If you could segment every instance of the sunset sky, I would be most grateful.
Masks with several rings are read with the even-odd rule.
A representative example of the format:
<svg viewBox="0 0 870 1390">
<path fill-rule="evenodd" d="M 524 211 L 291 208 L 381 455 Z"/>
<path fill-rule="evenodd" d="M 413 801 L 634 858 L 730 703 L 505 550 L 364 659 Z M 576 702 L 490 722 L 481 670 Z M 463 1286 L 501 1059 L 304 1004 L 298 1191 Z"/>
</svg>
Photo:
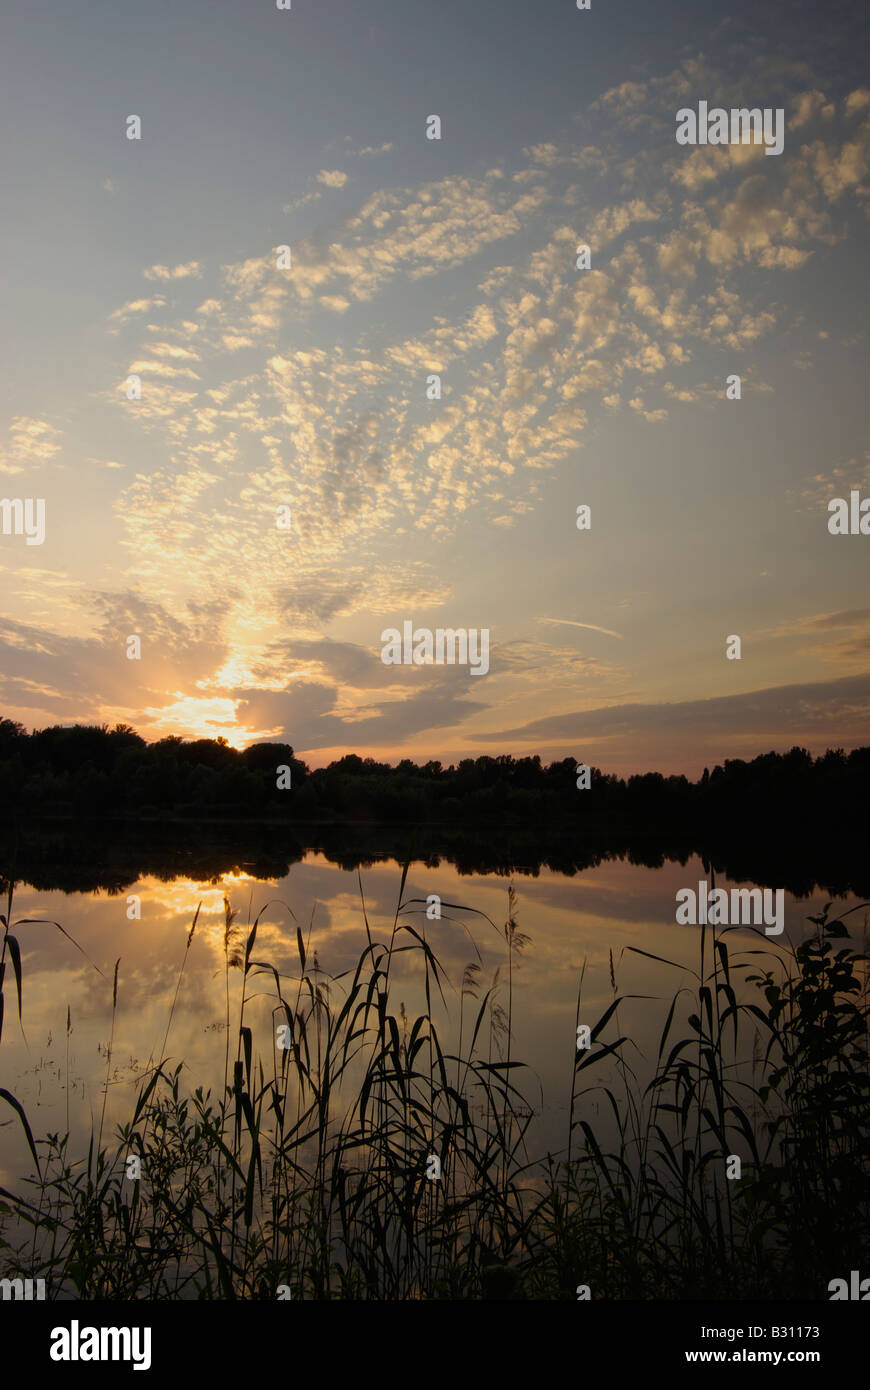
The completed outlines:
<svg viewBox="0 0 870 1390">
<path fill-rule="evenodd" d="M 571 755 L 621 773 L 652 768 L 698 775 L 705 764 L 801 743 L 815 751 L 870 742 L 870 537 L 829 535 L 827 502 L 870 487 L 867 314 L 870 133 L 867 21 L 852 4 L 728 4 L 573 1 L 294 0 L 289 12 L 262 0 L 151 0 L 146 4 L 52 0 L 7 11 L 2 23 L 2 496 L 46 499 L 45 544 L 0 535 L 0 713 L 27 726 L 125 721 L 146 737 L 224 735 L 234 744 L 285 738 L 314 766 L 350 751 L 389 760 L 539 753 L 545 761 Z M 704 99 L 712 105 L 785 108 L 785 152 L 769 158 L 761 145 L 686 148 L 675 144 L 675 113 Z M 382 664 L 382 629 L 416 626 L 490 629 L 490 671 Z M 741 375 L 742 400 L 725 400 L 725 378 Z M 443 399 L 426 399 L 429 374 L 441 374 Z M 591 246 L 591 270 L 575 268 L 577 244 Z M 730 634 L 742 636 L 742 660 L 725 659 Z M 142 660 L 126 659 L 128 635 L 142 637 Z M 575 527 L 578 504 L 591 506 L 591 531 Z M 141 116 L 142 140 L 126 139 L 128 115 Z M 425 138 L 429 115 L 441 116 L 442 140 Z M 142 400 L 127 400 L 128 375 L 141 376 Z M 291 246 L 292 268 L 278 269 L 276 247 Z M 275 524 L 282 504 L 293 509 L 289 532 Z"/>
</svg>

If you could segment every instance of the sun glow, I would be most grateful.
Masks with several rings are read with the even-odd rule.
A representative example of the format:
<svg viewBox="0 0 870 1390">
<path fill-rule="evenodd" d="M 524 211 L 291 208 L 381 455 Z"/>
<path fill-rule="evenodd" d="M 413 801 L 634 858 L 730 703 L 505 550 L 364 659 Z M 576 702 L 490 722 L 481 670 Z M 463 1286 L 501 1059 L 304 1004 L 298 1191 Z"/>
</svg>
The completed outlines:
<svg viewBox="0 0 870 1390">
<path fill-rule="evenodd" d="M 175 702 L 160 709 L 151 707 L 144 710 L 150 721 L 146 731 L 150 742 L 173 734 L 190 739 L 224 737 L 229 745 L 238 750 L 242 749 L 256 736 L 256 731 L 237 724 L 235 717 L 236 701 L 224 697 L 203 698 L 179 695 Z"/>
</svg>

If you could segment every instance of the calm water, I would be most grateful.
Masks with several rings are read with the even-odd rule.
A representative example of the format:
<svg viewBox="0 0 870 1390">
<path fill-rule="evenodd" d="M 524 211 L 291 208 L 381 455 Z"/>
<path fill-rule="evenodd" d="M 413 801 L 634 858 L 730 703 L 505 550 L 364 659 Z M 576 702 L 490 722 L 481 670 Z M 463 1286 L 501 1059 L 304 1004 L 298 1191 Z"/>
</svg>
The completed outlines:
<svg viewBox="0 0 870 1390">
<path fill-rule="evenodd" d="M 292 1001 L 299 972 L 296 925 L 308 941 L 308 964 L 333 977 L 352 969 L 366 941 L 357 874 L 310 852 L 280 880 L 259 879 L 238 871 L 203 880 L 179 875 L 167 882 L 148 875 L 119 893 L 42 891 L 18 883 L 13 916 L 57 919 L 105 976 L 101 977 L 52 925 L 20 927 L 23 962 L 23 1032 L 18 1023 L 10 968 L 2 1052 L 2 1081 L 23 1103 L 36 1137 L 70 1128 L 72 1154 L 84 1154 L 92 1120 L 99 1125 L 110 1033 L 113 965 L 120 956 L 118 1002 L 103 1142 L 130 1113 L 137 1076 L 159 1055 L 190 927 L 198 903 L 201 907 L 166 1051 L 172 1060 L 183 1061 L 189 1087 L 221 1087 L 226 1040 L 223 935 L 225 894 L 243 927 L 265 906 L 253 958 L 276 965 Z M 454 1045 L 462 974 L 468 962 L 479 960 L 482 993 L 500 968 L 500 1001 L 507 1008 L 506 946 L 501 931 L 507 915 L 509 881 L 518 893 L 518 928 L 530 937 L 514 974 L 513 1057 L 529 1064 L 517 1081 L 535 1114 L 528 1156 L 564 1150 L 575 1043 L 575 1016 L 579 971 L 586 960 L 581 1021 L 593 1024 L 613 998 L 610 977 L 611 952 L 620 994 L 642 996 L 620 1006 L 619 1029 L 637 1047 L 631 1060 L 640 1070 L 653 1061 L 672 993 L 687 980 L 678 972 L 628 950 L 634 946 L 697 970 L 700 929 L 675 923 L 675 893 L 707 876 L 700 858 L 653 869 L 615 860 L 570 876 L 546 870 L 534 875 L 462 875 L 449 863 L 411 865 L 404 900 L 438 894 L 445 904 L 442 921 L 426 920 L 423 906 L 400 917 L 425 931 L 448 977 L 447 1009 L 434 1011 L 446 1049 Z M 392 859 L 360 870 L 370 926 L 374 937 L 389 941 L 402 870 Z M 799 900 L 786 893 L 784 935 L 764 941 L 750 930 L 735 930 L 728 937 L 732 958 L 748 950 L 797 943 L 813 930 L 805 920 L 831 898 L 820 891 Z M 391 1008 L 397 1014 L 401 1001 L 411 1021 L 424 1007 L 420 956 L 411 952 L 394 957 Z M 0 1122 L 0 1184 L 16 1187 L 32 1167 L 18 1122 L 8 1112 Z M 245 1011 L 261 1053 L 269 1063 L 274 987 L 269 973 L 249 978 L 249 993 L 259 994 Z M 230 1051 L 235 1057 L 241 971 L 231 971 Z M 141 896 L 141 921 L 127 919 L 127 894 Z M 837 915 L 859 901 L 849 896 L 834 903 Z M 854 913 L 852 932 L 861 938 L 865 916 Z M 583 1113 L 597 1123 L 596 1100 L 591 1097 Z M 342 981 L 330 985 L 332 1000 L 343 999 Z M 495 927 L 473 912 L 446 907 L 451 902 L 489 916 Z M 466 1000 L 466 1029 L 479 1006 Z M 65 1034 L 69 1005 L 72 1033 Z"/>
</svg>

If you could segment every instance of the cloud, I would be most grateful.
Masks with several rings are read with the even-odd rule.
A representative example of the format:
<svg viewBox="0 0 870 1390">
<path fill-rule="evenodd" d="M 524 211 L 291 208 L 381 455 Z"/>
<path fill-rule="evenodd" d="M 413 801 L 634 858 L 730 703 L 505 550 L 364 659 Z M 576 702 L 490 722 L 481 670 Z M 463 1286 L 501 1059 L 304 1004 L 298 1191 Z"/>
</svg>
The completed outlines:
<svg viewBox="0 0 870 1390">
<path fill-rule="evenodd" d="M 787 494 L 790 502 L 800 510 L 827 512 L 827 503 L 834 497 L 846 498 L 852 489 L 860 490 L 870 486 L 870 451 L 861 458 L 853 457 L 844 464 L 835 465 L 828 472 L 815 474 L 796 489 L 790 489 Z"/>
<path fill-rule="evenodd" d="M 870 106 L 870 90 L 865 88 L 857 89 L 850 93 L 846 99 L 845 107 L 847 115 L 852 115 L 857 112 L 866 111 Z"/>
<path fill-rule="evenodd" d="M 625 81 L 617 86 L 609 89 L 592 106 L 599 105 L 611 109 L 634 111 L 644 103 L 647 99 L 649 88 L 648 84 L 631 81 Z"/>
<path fill-rule="evenodd" d="M 9 428 L 9 446 L 0 452 L 0 465 L 7 473 L 14 474 L 22 472 L 25 465 L 41 465 L 50 462 L 60 451 L 61 432 L 46 421 L 34 417 L 20 416 L 14 418 Z"/>
<path fill-rule="evenodd" d="M 162 342 L 152 342 L 149 346 L 149 351 L 160 357 L 167 357 L 177 360 L 200 360 L 200 354 L 180 345 Z"/>
<path fill-rule="evenodd" d="M 489 708 L 485 702 L 468 698 L 467 691 L 469 678 L 462 667 L 431 668 L 436 672 L 435 678 L 404 698 L 379 698 L 369 711 L 349 719 L 334 712 L 338 694 L 337 688 L 313 681 L 298 681 L 282 692 L 232 692 L 238 700 L 237 719 L 247 727 L 263 731 L 259 737 L 288 739 L 299 752 L 339 746 L 369 749 L 400 744 L 410 737 L 424 732 L 457 726 Z M 383 667 L 384 672 L 399 669 Z"/>
<path fill-rule="evenodd" d="M 278 574 L 289 559 L 303 592 L 328 560 L 342 563 L 382 534 L 424 531 L 432 544 L 454 532 L 465 513 L 502 530 L 534 507 L 545 475 L 578 451 L 593 408 L 618 409 L 623 401 L 652 424 L 707 390 L 687 382 L 652 399 L 652 382 L 706 343 L 742 350 L 776 327 L 775 310 L 757 304 L 734 277 L 744 259 L 784 270 L 810 252 L 794 242 L 824 225 L 776 198 L 756 174 L 704 203 L 641 191 L 565 221 L 565 164 L 573 152 L 552 142 L 532 148 L 531 180 L 517 184 L 500 169 L 375 192 L 334 228 L 294 240 L 292 269 L 278 271 L 274 254 L 256 255 L 222 268 L 223 292 L 202 302 L 195 325 L 180 318 L 173 329 L 189 358 L 172 351 L 173 326 L 160 330 L 161 342 L 142 352 L 140 366 L 152 376 L 135 416 L 164 431 L 173 466 L 136 482 L 121 504 L 147 571 L 204 592 L 212 582 L 212 561 L 206 544 L 180 554 L 164 532 L 159 491 L 169 487 L 174 525 L 191 535 L 233 527 L 232 573 Z M 416 335 L 387 333 L 376 352 L 354 334 L 323 348 L 310 331 L 325 316 L 346 315 L 354 303 L 381 296 L 386 316 L 391 296 L 400 307 L 403 280 L 443 277 L 486 253 L 492 266 L 479 274 L 482 298 L 439 313 Z M 576 242 L 589 228 L 601 242 L 623 237 L 618 252 L 589 272 L 578 273 L 574 261 Z M 660 276 L 707 261 L 716 278 L 691 294 Z M 285 498 L 294 504 L 294 533 L 282 536 L 266 521 Z M 442 374 L 443 401 L 433 410 L 423 391 L 430 372 Z M 245 376 L 234 376 L 227 355 L 260 347 L 261 357 L 245 357 Z M 210 363 L 202 392 L 179 389 L 200 379 L 185 362 Z M 222 491 L 200 491 L 203 466 Z"/>
<path fill-rule="evenodd" d="M 794 103 L 794 108 L 788 124 L 790 129 L 798 129 L 820 117 L 831 118 L 834 114 L 834 105 L 827 102 L 824 93 L 815 89 L 799 94 Z"/>
<path fill-rule="evenodd" d="M 310 190 L 287 203 L 283 207 L 283 212 L 287 214 L 304 206 L 311 202 L 319 200 L 323 195 L 321 191 L 317 190 Z"/>
<path fill-rule="evenodd" d="M 134 315 L 149 312 L 155 308 L 164 307 L 166 303 L 165 297 L 160 296 L 150 298 L 141 298 L 127 302 L 108 316 L 110 320 L 119 320 L 123 322 Z"/>
<path fill-rule="evenodd" d="M 866 103 L 850 99 L 831 117 L 804 73 L 803 132 L 777 161 L 753 147 L 700 150 L 676 160 L 672 113 L 693 91 L 717 90 L 711 66 L 697 59 L 661 81 L 622 84 L 602 97 L 599 144 L 544 139 L 496 168 L 378 188 L 344 215 L 292 239 L 293 268 L 279 270 L 266 242 L 210 278 L 194 322 L 174 311 L 147 327 L 130 355 L 149 378 L 142 402 L 117 401 L 146 436 L 150 462 L 118 493 L 114 520 L 129 558 L 127 581 L 145 600 L 162 602 L 173 592 L 206 602 L 218 576 L 228 603 L 213 617 L 219 658 L 198 668 L 195 690 L 151 689 L 142 705 L 155 728 L 187 715 L 240 718 L 246 729 L 287 730 L 295 746 L 399 741 L 399 730 L 440 729 L 448 716 L 468 729 L 476 685 L 409 684 L 407 673 L 381 667 L 376 648 L 335 640 L 378 614 L 436 622 L 435 610 L 453 595 L 442 544 L 488 534 L 501 544 L 506 529 L 537 510 L 608 412 L 628 408 L 633 428 L 678 416 L 688 403 L 713 400 L 711 349 L 743 352 L 785 325 L 779 277 L 843 236 L 854 193 L 861 197 Z M 565 649 L 520 640 L 501 642 L 493 670 L 498 718 L 517 727 L 557 689 L 556 711 L 581 679 L 606 681 L 599 704 L 634 695 L 622 674 L 578 654 L 567 633 Z M 341 170 L 321 169 L 291 207 L 301 207 L 347 181 Z M 117 323 L 166 304 L 132 299 L 111 317 Z M 576 245 L 586 239 L 593 246 L 593 270 L 576 270 Z M 543 619 L 618 638 L 612 630 L 569 620 Z M 292 506 L 292 528 L 277 530 L 278 504 Z M 441 400 L 425 394 L 431 373 L 441 375 Z M 843 641 L 862 641 L 861 629 L 835 629 Z M 156 279 L 184 278 L 167 267 L 152 267 Z M 387 152 L 388 145 L 355 151 L 359 157 Z M 345 164 L 353 150 L 321 156 Z"/>
<path fill-rule="evenodd" d="M 593 631 L 619 638 L 621 639 L 623 635 L 611 630 L 595 625 L 583 623 L 578 621 L 545 617 L 536 619 L 536 621 L 547 624 L 555 624 L 568 625 Z"/>
<path fill-rule="evenodd" d="M 175 367 L 163 362 L 142 359 L 131 362 L 128 373 L 135 374 L 156 376 L 166 378 L 177 378 L 181 377 L 198 381 L 198 375 L 190 368 Z"/>
<path fill-rule="evenodd" d="M 184 264 L 180 264 L 172 268 L 164 265 L 155 265 L 142 271 L 146 279 L 166 281 L 187 278 L 201 278 L 202 274 L 199 262 L 191 261 Z"/>
<path fill-rule="evenodd" d="M 820 183 L 827 198 L 835 202 L 848 190 L 867 193 L 867 188 L 862 186 L 870 171 L 870 123 L 865 122 L 858 134 L 838 148 L 818 140 L 807 148 L 807 157 L 815 177 Z"/>
<path fill-rule="evenodd" d="M 870 623 L 870 608 L 845 610 L 830 613 L 818 614 L 794 620 L 771 630 L 771 635 L 781 635 L 787 633 L 822 631 L 841 628 L 849 628 Z"/>
<path fill-rule="evenodd" d="M 322 169 L 313 177 L 308 178 L 306 191 L 284 205 L 283 209 L 284 213 L 288 214 L 322 198 L 323 194 L 323 187 L 338 189 L 343 187 L 347 182 L 349 175 L 341 170 L 332 170 Z M 313 186 L 319 184 L 320 188 Z"/>
<path fill-rule="evenodd" d="M 630 408 L 643 415 L 643 417 L 647 422 L 652 423 L 660 422 L 668 417 L 668 412 L 665 408 L 649 409 L 645 405 L 643 396 L 639 394 L 628 402 Z"/>
<path fill-rule="evenodd" d="M 844 664 L 865 663 L 870 653 L 870 608 L 838 611 L 811 615 L 792 620 L 770 629 L 762 635 L 774 638 L 814 638 L 817 640 L 802 644 L 799 650 L 822 660 Z"/>
<path fill-rule="evenodd" d="M 687 737 L 702 730 L 722 736 L 737 733 L 770 735 L 780 743 L 785 738 L 813 731 L 819 738 L 834 737 L 841 742 L 855 731 L 870 732 L 870 672 L 829 681 L 779 686 L 738 694 L 687 701 L 650 704 L 634 703 L 558 714 L 532 720 L 523 725 L 477 735 L 481 742 L 504 742 L 511 739 L 547 741 L 591 738 L 605 739 L 629 735 L 655 736 L 661 733 L 677 731 Z"/>
<path fill-rule="evenodd" d="M 0 699 L 6 707 L 23 705 L 63 721 L 93 722 L 96 709 L 126 709 L 130 722 L 147 723 L 146 704 L 164 702 L 164 694 L 187 682 L 193 688 L 199 673 L 225 658 L 225 648 L 215 637 L 218 616 L 226 610 L 226 599 L 215 600 L 210 604 L 179 605 L 177 613 L 130 591 L 113 595 L 78 591 L 72 601 L 81 626 L 83 609 L 90 609 L 98 623 L 88 637 L 70 636 L 50 632 L 44 627 L 0 618 Z M 133 633 L 142 635 L 144 659 L 139 664 L 126 659 L 126 637 Z M 68 577 L 62 576 L 61 593 L 70 587 Z"/>
</svg>

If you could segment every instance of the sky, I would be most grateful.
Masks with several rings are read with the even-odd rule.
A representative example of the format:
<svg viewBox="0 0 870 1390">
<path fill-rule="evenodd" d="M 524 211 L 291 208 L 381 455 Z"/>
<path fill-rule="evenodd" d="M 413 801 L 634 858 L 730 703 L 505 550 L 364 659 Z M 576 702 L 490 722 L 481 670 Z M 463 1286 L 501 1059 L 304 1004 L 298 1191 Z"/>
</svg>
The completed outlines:
<svg viewBox="0 0 870 1390">
<path fill-rule="evenodd" d="M 621 774 L 652 769 L 698 776 L 706 764 L 801 743 L 815 752 L 870 743 L 870 537 L 829 533 L 829 500 L 870 491 L 867 421 L 867 254 L 870 169 L 869 19 L 849 4 L 604 3 L 387 0 L 294 0 L 288 11 L 262 0 L 152 0 L 146 5 L 53 1 L 9 8 L 0 22 L 2 128 L 0 494 L 45 501 L 45 541 L 0 534 L 0 714 L 26 725 L 127 722 L 146 738 L 224 736 L 235 746 L 281 738 L 315 767 L 347 752 L 388 760 L 539 754 L 545 762 L 570 755 Z M 699 104 L 784 110 L 784 152 L 768 157 L 762 145 L 677 145 L 676 112 Z M 490 666 L 384 664 L 383 631 L 417 627 L 489 630 Z M 725 397 L 728 376 L 740 376 L 740 400 Z"/>
</svg>

